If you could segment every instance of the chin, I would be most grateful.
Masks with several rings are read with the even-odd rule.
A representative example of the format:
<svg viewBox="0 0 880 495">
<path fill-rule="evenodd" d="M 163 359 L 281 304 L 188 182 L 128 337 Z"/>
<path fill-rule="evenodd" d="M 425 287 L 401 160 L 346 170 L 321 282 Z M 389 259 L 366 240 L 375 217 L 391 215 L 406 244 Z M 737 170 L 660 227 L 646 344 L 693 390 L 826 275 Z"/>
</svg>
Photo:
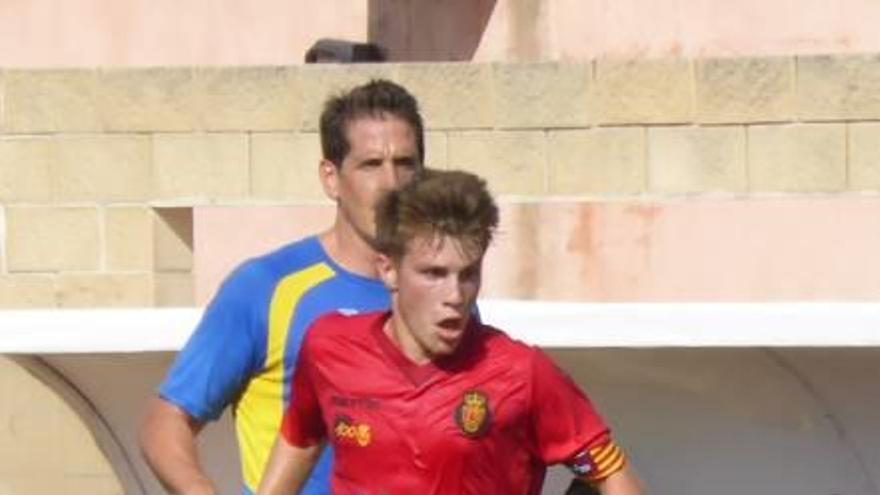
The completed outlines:
<svg viewBox="0 0 880 495">
<path fill-rule="evenodd" d="M 454 354 L 459 346 L 460 340 L 452 344 L 443 342 L 438 344 L 434 354 L 439 357 L 443 357 L 448 356 Z"/>
</svg>

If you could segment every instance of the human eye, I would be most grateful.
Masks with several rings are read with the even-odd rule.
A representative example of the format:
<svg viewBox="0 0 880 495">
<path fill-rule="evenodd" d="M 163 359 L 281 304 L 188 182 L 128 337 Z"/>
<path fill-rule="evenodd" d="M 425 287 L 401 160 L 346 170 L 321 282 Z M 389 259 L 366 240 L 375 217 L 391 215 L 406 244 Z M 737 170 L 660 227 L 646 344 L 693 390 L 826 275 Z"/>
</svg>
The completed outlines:
<svg viewBox="0 0 880 495">
<path fill-rule="evenodd" d="M 472 265 L 464 269 L 460 274 L 460 280 L 465 281 L 471 282 L 479 279 L 481 275 L 481 265 Z"/>
<path fill-rule="evenodd" d="M 428 278 L 433 280 L 440 279 L 444 278 L 447 274 L 447 270 L 441 267 L 426 267 L 420 271 L 424 275 Z"/>
<path fill-rule="evenodd" d="M 395 166 L 408 169 L 413 169 L 417 167 L 417 160 L 413 157 L 402 157 L 400 158 L 396 158 L 394 161 Z"/>
<path fill-rule="evenodd" d="M 367 168 L 369 169 L 381 167 L 383 162 L 380 158 L 372 158 L 363 160 L 360 164 L 361 168 Z"/>
</svg>

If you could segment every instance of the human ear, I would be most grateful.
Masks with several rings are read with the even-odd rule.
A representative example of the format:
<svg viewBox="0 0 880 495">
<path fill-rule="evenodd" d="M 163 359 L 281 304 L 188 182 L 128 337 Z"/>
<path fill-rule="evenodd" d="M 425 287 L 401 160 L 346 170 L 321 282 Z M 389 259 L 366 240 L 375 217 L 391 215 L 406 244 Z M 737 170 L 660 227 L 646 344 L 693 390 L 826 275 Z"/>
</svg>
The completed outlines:
<svg viewBox="0 0 880 495">
<path fill-rule="evenodd" d="M 386 255 L 380 253 L 377 258 L 376 264 L 378 273 L 380 278 L 386 287 L 391 292 L 395 292 L 397 289 L 397 268 L 393 260 Z"/>
<path fill-rule="evenodd" d="M 331 161 L 327 159 L 322 159 L 319 163 L 319 178 L 326 196 L 331 199 L 334 200 L 338 199 L 338 177 L 339 171 L 337 166 Z"/>
</svg>

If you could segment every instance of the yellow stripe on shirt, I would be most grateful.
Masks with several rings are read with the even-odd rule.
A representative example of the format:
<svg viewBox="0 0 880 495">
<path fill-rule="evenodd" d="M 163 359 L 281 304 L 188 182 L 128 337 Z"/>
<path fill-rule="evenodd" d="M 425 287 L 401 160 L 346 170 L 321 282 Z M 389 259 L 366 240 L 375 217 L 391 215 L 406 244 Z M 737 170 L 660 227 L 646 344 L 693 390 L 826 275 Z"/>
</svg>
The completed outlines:
<svg viewBox="0 0 880 495">
<path fill-rule="evenodd" d="M 298 305 L 303 295 L 316 286 L 333 276 L 334 272 L 327 264 L 320 263 L 287 276 L 280 281 L 276 287 L 270 302 L 266 359 L 262 372 L 254 376 L 247 385 L 235 409 L 236 431 L 240 448 L 244 482 L 251 491 L 256 491 L 272 446 L 278 433 L 284 412 L 284 361 L 288 335 Z"/>
</svg>

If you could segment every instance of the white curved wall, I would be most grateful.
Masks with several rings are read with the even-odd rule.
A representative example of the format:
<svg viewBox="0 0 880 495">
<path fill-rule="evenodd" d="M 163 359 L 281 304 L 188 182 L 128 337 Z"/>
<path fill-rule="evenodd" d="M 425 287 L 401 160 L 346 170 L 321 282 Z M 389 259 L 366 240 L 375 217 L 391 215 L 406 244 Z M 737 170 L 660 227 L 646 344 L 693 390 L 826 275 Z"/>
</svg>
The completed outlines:
<svg viewBox="0 0 880 495">
<path fill-rule="evenodd" d="M 876 414 L 880 403 L 880 386 L 876 382 L 879 349 L 652 349 L 557 349 L 551 354 L 584 388 L 611 423 L 652 493 L 688 495 L 737 495 L 743 493 L 771 493 L 775 495 L 801 495 L 805 493 L 842 493 L 850 495 L 876 495 L 880 474 L 880 420 Z M 162 490 L 143 465 L 136 448 L 134 430 L 143 411 L 143 405 L 171 357 L 166 353 L 49 356 L 45 362 L 64 377 L 65 384 L 51 378 L 45 383 L 71 403 L 94 434 L 128 494 L 161 494 Z M 203 461 L 226 494 L 235 492 L 238 471 L 231 425 L 225 417 L 202 436 Z M 563 470 L 554 470 L 543 493 L 559 493 L 569 477 Z M 94 405 L 94 409 L 80 407 L 77 403 Z M 71 385 L 79 395 L 72 399 Z"/>
</svg>

